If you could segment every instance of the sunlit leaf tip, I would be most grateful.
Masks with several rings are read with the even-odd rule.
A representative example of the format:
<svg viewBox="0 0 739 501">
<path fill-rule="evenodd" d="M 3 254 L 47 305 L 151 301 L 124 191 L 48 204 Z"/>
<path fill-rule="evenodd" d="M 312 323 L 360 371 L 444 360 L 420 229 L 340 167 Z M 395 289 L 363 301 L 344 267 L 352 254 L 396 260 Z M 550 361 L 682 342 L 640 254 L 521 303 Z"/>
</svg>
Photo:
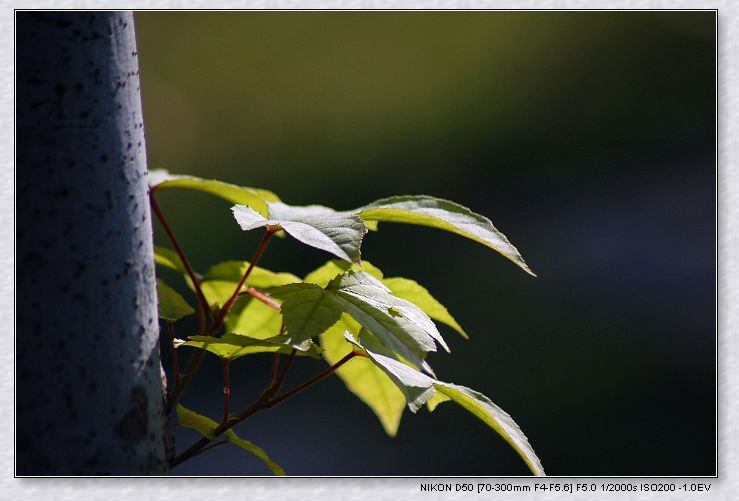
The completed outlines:
<svg viewBox="0 0 739 501">
<path fill-rule="evenodd" d="M 392 222 L 427 226 L 445 230 L 461 235 L 483 244 L 497 251 L 512 261 L 528 273 L 537 276 L 527 265 L 518 251 L 508 240 L 492 223 L 489 219 L 459 204 L 443 199 L 425 195 L 406 195 L 386 198 L 378 200 L 356 210 L 357 214 L 365 221 Z"/>
<path fill-rule="evenodd" d="M 270 191 L 262 189 L 240 186 L 212 179 L 203 179 L 195 176 L 170 174 L 166 169 L 154 169 L 149 172 L 148 183 L 152 191 L 171 188 L 178 188 L 194 190 L 212 194 L 232 203 L 248 205 L 263 215 L 267 215 L 267 203 L 279 201 L 279 197 Z"/>
</svg>

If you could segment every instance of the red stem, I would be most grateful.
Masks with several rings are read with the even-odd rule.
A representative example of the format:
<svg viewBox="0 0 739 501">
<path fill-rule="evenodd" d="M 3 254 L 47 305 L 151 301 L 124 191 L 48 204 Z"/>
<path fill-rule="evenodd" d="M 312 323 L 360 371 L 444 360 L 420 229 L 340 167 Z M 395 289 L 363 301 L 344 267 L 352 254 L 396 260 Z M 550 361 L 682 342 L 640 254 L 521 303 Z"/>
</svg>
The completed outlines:
<svg viewBox="0 0 739 501">
<path fill-rule="evenodd" d="M 271 400 L 265 407 L 270 408 L 325 378 L 354 357 L 362 355 L 353 351 L 345 356 L 339 361 L 330 367 L 326 369 L 309 380 L 289 390 L 281 396 Z"/>
<path fill-rule="evenodd" d="M 231 308 L 234 302 L 238 296 L 245 282 L 261 257 L 271 237 L 279 229 L 271 227 L 268 227 L 266 233 L 262 239 L 246 271 L 242 277 L 234 292 L 225 304 L 221 310 L 218 318 L 214 324 L 216 330 L 222 325 L 222 324 L 226 315 Z"/>
<path fill-rule="evenodd" d="M 270 393 L 274 385 L 268 386 L 256 401 L 238 415 L 220 424 L 213 432 L 213 438 L 204 437 L 180 454 L 174 458 L 170 466 L 174 467 L 180 464 L 186 460 L 199 454 L 217 437 L 257 412 L 274 406 L 293 395 L 318 382 L 333 372 L 352 358 L 356 356 L 365 356 L 357 352 L 350 352 L 338 362 L 304 383 L 290 390 L 283 395 L 271 400 Z M 278 378 L 279 385 L 283 381 L 295 353 L 294 349 L 288 362 L 287 365 Z"/>
<path fill-rule="evenodd" d="M 249 295 L 269 306 L 277 311 L 281 311 L 281 305 L 275 301 L 268 295 L 252 287 L 248 287 L 244 293 Z"/>
<path fill-rule="evenodd" d="M 187 273 L 193 284 L 197 296 L 204 310 L 209 316 L 212 322 L 213 317 L 207 301 L 203 293 L 198 280 L 183 250 L 171 229 L 166 218 L 156 202 L 153 192 L 149 191 L 149 196 L 151 207 L 159 220 L 165 232 L 180 258 Z"/>
<path fill-rule="evenodd" d="M 273 385 L 276 379 L 278 367 L 279 367 L 280 353 L 275 351 L 274 355 L 273 360 L 270 377 L 268 384 L 268 387 Z"/>
</svg>

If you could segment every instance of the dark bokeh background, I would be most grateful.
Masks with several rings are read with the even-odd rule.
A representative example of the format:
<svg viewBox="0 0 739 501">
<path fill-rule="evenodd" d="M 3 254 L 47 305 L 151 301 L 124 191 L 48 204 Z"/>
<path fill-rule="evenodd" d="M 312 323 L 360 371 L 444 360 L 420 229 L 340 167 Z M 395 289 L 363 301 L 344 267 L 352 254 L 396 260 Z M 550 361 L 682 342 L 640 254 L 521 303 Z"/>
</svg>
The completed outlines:
<svg viewBox="0 0 739 501">
<path fill-rule="evenodd" d="M 290 204 L 320 203 L 345 210 L 391 194 L 422 193 L 452 199 L 488 216 L 516 245 L 539 277 L 534 279 L 482 245 L 432 229 L 386 224 L 366 237 L 363 255 L 390 276 L 408 276 L 431 289 L 473 337 L 467 342 L 445 329 L 453 354 L 433 354 L 430 360 L 440 378 L 481 390 L 512 415 L 526 433 L 550 475 L 712 475 L 715 471 L 715 92 L 714 13 L 708 12 L 293 12 L 189 13 L 142 12 L 136 15 L 150 166 L 272 189 Z M 432 414 L 405 415 L 396 439 L 387 438 L 371 411 L 333 378 L 240 426 L 239 434 L 260 444 L 292 475 L 527 475 L 523 462 L 497 435 L 459 407 L 447 403 Z M 228 204 L 203 194 L 172 191 L 158 196 L 197 269 L 225 259 L 249 259 L 260 236 L 242 233 L 231 218 Z M 220 447 L 177 467 L 175 474 L 267 474 L 265 467 L 236 448 Z M 303 275 L 330 257 L 289 239 L 271 243 L 262 265 Z M 221 414 L 220 367 L 215 357 L 208 357 L 198 383 L 189 389 L 184 404 L 217 418 Z M 254 355 L 234 364 L 235 403 L 242 407 L 263 388 L 271 357 Z M 319 361 L 300 359 L 289 381 L 295 384 L 324 368 Z M 197 437 L 193 431 L 177 434 L 180 451 Z"/>
</svg>

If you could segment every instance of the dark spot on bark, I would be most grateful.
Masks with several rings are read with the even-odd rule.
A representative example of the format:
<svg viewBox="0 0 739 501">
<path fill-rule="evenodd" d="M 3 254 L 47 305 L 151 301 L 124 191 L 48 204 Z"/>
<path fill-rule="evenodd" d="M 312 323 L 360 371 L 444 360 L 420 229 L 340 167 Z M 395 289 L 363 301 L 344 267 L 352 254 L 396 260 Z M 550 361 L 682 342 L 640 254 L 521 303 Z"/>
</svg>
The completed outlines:
<svg viewBox="0 0 739 501">
<path fill-rule="evenodd" d="M 54 92 L 59 96 L 61 96 L 66 92 L 66 88 L 64 84 L 62 83 L 57 83 L 54 88 Z"/>
<path fill-rule="evenodd" d="M 74 405 L 74 398 L 73 394 L 69 391 L 68 390 L 63 392 L 63 396 L 64 402 L 69 411 L 70 410 L 73 409 Z"/>
<path fill-rule="evenodd" d="M 115 430 L 118 435 L 126 441 L 139 441 L 146 438 L 148 431 L 148 400 L 144 386 L 136 385 L 131 390 L 129 407 L 123 418 L 117 426 Z"/>
<path fill-rule="evenodd" d="M 86 263 L 84 262 L 78 262 L 76 263 L 75 264 L 75 272 L 73 273 L 73 277 L 76 278 L 80 277 L 84 272 L 86 269 Z"/>
<path fill-rule="evenodd" d="M 107 162 L 108 159 L 108 155 L 106 154 L 102 154 L 100 158 L 101 161 L 103 162 Z"/>
</svg>

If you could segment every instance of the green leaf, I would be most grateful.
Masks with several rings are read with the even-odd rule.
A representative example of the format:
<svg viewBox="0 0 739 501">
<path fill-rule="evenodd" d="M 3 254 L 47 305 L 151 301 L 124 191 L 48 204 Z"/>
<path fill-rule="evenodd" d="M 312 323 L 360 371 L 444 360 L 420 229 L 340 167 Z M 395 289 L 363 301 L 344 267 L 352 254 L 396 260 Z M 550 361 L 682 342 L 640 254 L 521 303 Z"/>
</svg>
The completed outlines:
<svg viewBox="0 0 739 501">
<path fill-rule="evenodd" d="M 208 180 L 192 176 L 182 175 L 174 175 L 163 169 L 156 169 L 149 172 L 149 186 L 154 190 L 174 188 L 184 188 L 209 193 L 233 203 L 247 205 L 261 214 L 267 216 L 267 203 L 280 201 L 278 196 L 267 190 L 239 186 L 215 180 Z"/>
<path fill-rule="evenodd" d="M 544 477 L 545 473 L 540 461 L 521 429 L 509 415 L 484 395 L 469 388 L 448 383 L 437 382 L 433 385 L 438 391 L 473 414 L 492 428 L 508 442 L 517 452 L 525 462 L 534 475 Z"/>
<path fill-rule="evenodd" d="M 454 401 L 477 417 L 494 430 L 512 446 L 535 475 L 545 475 L 540 461 L 524 434 L 512 418 L 484 395 L 468 388 L 436 380 L 395 359 L 373 351 L 373 347 L 362 339 L 361 343 L 354 338 L 351 333 L 347 331 L 344 338 L 365 352 L 370 360 L 383 370 L 405 395 L 409 409 L 415 413 L 425 402 L 431 411 L 440 403 L 449 400 Z M 443 397 L 435 397 L 435 392 L 441 393 Z"/>
<path fill-rule="evenodd" d="M 233 214 L 240 227 L 245 231 L 267 226 L 279 227 L 294 238 L 305 244 L 333 254 L 342 259 L 352 262 L 358 262 L 360 258 L 360 250 L 362 239 L 367 229 L 362 219 L 355 215 L 337 212 L 330 208 L 316 205 L 300 207 L 296 206 L 289 206 L 280 202 L 268 203 L 268 216 L 259 213 L 247 206 L 239 205 L 232 207 Z"/>
<path fill-rule="evenodd" d="M 425 195 L 406 195 L 387 198 L 378 200 L 354 211 L 365 221 L 392 222 L 421 225 L 446 230 L 466 237 L 483 244 L 497 251 L 515 263 L 531 275 L 536 276 L 526 264 L 518 251 L 501 232 L 497 230 L 489 219 L 473 212 L 469 209 L 453 202 Z"/>
<path fill-rule="evenodd" d="M 312 283 L 324 288 L 333 279 L 337 276 L 349 270 L 358 270 L 363 271 L 378 279 L 383 279 L 383 273 L 368 261 L 364 260 L 359 264 L 334 259 L 327 262 L 320 267 L 307 274 L 303 281 L 308 283 Z"/>
<path fill-rule="evenodd" d="M 286 285 L 273 291 L 272 296 L 283 299 L 282 314 L 289 333 L 297 339 L 309 339 L 322 333 L 338 321 L 342 313 L 347 313 L 381 340 L 384 345 L 414 365 L 420 367 L 427 353 L 436 350 L 434 340 L 449 350 L 433 322 L 417 307 L 408 301 L 392 296 L 388 288 L 366 272 L 350 270 L 332 280 L 325 289 L 310 283 Z"/>
<path fill-rule="evenodd" d="M 247 334 L 251 337 L 257 339 L 266 339 L 278 335 L 282 325 L 282 319 L 280 312 L 255 299 L 237 301 L 232 309 L 226 316 L 226 331 L 239 334 Z"/>
<path fill-rule="evenodd" d="M 392 295 L 411 302 L 417 306 L 431 318 L 449 326 L 465 338 L 469 337 L 444 306 L 433 297 L 428 290 L 413 280 L 399 277 L 384 278 L 382 271 L 367 260 L 363 260 L 361 264 L 353 264 L 338 260 L 331 260 L 305 276 L 304 282 L 311 283 L 324 287 L 335 277 L 349 270 L 361 270 L 380 280 L 391 291 Z"/>
<path fill-rule="evenodd" d="M 235 334 L 226 334 L 221 337 L 203 336 L 190 336 L 186 342 L 178 344 L 182 346 L 190 346 L 207 350 L 220 358 L 232 360 L 247 355 L 256 353 L 275 352 L 289 354 L 294 348 L 297 355 L 305 355 L 320 359 L 321 350 L 309 340 L 295 343 L 289 336 L 275 336 L 265 339 L 257 339 L 243 335 Z"/>
<path fill-rule="evenodd" d="M 230 298 L 249 265 L 247 261 L 225 261 L 212 266 L 206 273 L 201 283 L 201 289 L 211 305 L 215 304 L 221 306 Z M 254 287 L 261 290 L 265 290 L 291 283 L 297 283 L 301 282 L 300 278 L 292 274 L 283 272 L 274 272 L 257 266 L 252 269 L 244 287 Z"/>
<path fill-rule="evenodd" d="M 433 297 L 428 290 L 416 282 L 412 280 L 400 277 L 382 278 L 382 283 L 388 287 L 394 296 L 407 300 L 416 305 L 431 318 L 447 325 L 455 330 L 467 340 L 469 337 L 444 306 Z"/>
<path fill-rule="evenodd" d="M 155 263 L 178 272 L 184 275 L 187 275 L 187 271 L 178 254 L 173 250 L 164 247 L 156 246 L 154 248 L 154 255 Z"/>
<path fill-rule="evenodd" d="M 215 430 L 219 426 L 217 422 L 205 416 L 201 415 L 178 404 L 176 407 L 179 423 L 182 427 L 192 429 L 198 432 L 205 437 L 212 440 L 215 438 Z M 276 475 L 285 476 L 285 471 L 270 458 L 262 448 L 244 439 L 238 437 L 231 428 L 223 433 L 229 443 L 238 447 L 250 453 L 259 459 Z"/>
<path fill-rule="evenodd" d="M 367 273 L 360 271 L 349 271 L 329 282 L 327 287 L 328 291 L 333 291 L 342 299 L 353 306 L 348 312 L 366 328 L 378 337 L 383 344 L 405 358 L 412 361 L 398 347 L 397 340 L 407 340 L 406 346 L 419 346 L 424 354 L 435 350 L 434 340 L 446 350 L 450 350 L 435 325 L 423 311 L 409 301 L 393 296 L 388 288 L 375 278 Z M 356 317 L 369 313 L 369 318 L 364 322 Z"/>
<path fill-rule="evenodd" d="M 375 413 L 384 429 L 389 436 L 396 436 L 406 402 L 404 395 L 382 370 L 367 358 L 356 357 L 337 369 L 336 373 L 350 391 L 362 401 Z M 358 323 L 345 314 L 337 323 L 320 336 L 320 344 L 324 350 L 322 354 L 329 365 L 333 365 L 351 351 L 352 347 L 344 338 L 344 332 L 348 331 L 358 335 L 361 328 Z"/>
<path fill-rule="evenodd" d="M 194 313 L 195 311 L 180 294 L 170 287 L 162 279 L 157 279 L 158 305 L 159 317 L 165 320 L 174 322 L 184 317 Z"/>
<path fill-rule="evenodd" d="M 415 413 L 422 405 L 434 395 L 434 379 L 411 367 L 393 358 L 370 350 L 358 342 L 350 332 L 345 332 L 345 338 L 352 344 L 365 351 L 371 361 L 387 375 L 404 394 L 407 404 L 410 410 Z"/>
</svg>

